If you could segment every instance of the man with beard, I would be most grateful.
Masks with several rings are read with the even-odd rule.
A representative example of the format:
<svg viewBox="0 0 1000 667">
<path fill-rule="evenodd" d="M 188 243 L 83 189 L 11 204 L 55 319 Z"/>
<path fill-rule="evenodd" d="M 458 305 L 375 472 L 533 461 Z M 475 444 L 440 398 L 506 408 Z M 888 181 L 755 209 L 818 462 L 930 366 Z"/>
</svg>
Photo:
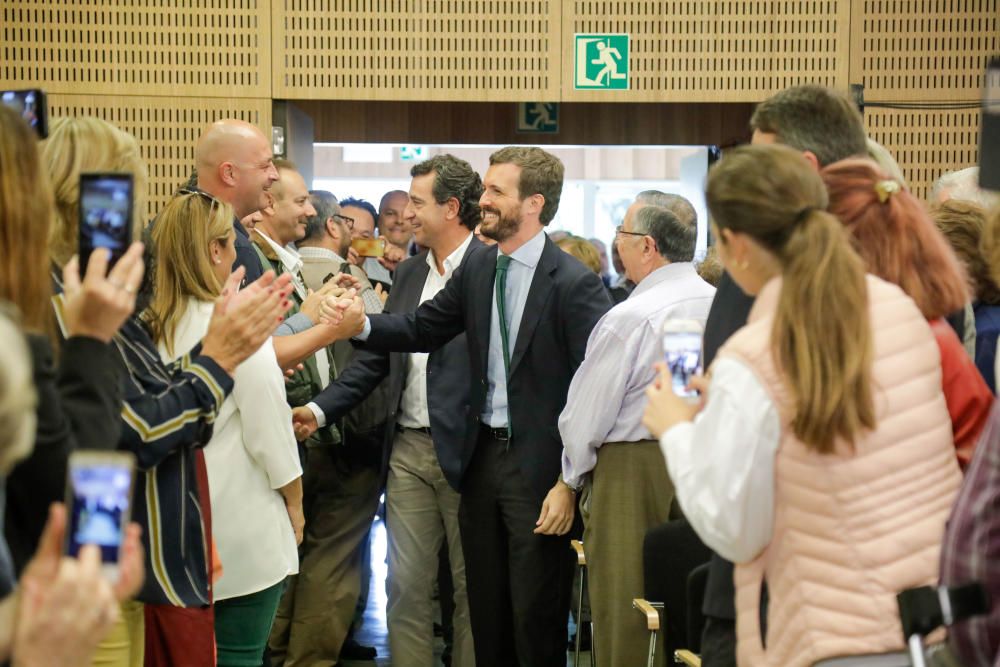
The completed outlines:
<svg viewBox="0 0 1000 667">
<path fill-rule="evenodd" d="M 521 665 L 535 667 L 565 665 L 569 600 L 573 562 L 567 534 L 574 520 L 575 492 L 560 479 L 561 444 L 557 421 L 564 406 L 570 381 L 583 359 L 589 333 L 611 304 L 600 278 L 549 240 L 543 230 L 557 212 L 565 168 L 558 158 L 536 147 L 508 147 L 493 153 L 483 183 L 481 232 L 499 242 L 497 246 L 472 250 L 444 289 L 410 315 L 388 314 L 370 316 L 359 336 L 369 348 L 390 351 L 433 352 L 464 331 L 467 336 L 471 373 L 461 482 L 460 529 L 466 564 L 467 591 L 478 667 Z"/>
</svg>

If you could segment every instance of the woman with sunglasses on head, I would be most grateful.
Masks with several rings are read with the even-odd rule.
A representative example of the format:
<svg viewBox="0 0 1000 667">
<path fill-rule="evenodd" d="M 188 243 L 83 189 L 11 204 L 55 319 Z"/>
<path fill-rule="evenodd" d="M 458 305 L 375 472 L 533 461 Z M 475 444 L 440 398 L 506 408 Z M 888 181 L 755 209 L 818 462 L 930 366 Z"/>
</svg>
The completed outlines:
<svg viewBox="0 0 1000 667">
<path fill-rule="evenodd" d="M 898 287 L 866 273 L 841 224 L 825 211 L 828 198 L 822 181 L 795 150 L 777 145 L 736 148 L 709 172 L 706 201 L 714 221 L 720 261 L 744 291 L 757 297 L 746 326 L 731 337 L 716 357 L 709 376 L 692 383 L 704 392 L 701 409 L 674 395 L 666 367 L 651 388 L 644 423 L 658 436 L 684 514 L 708 547 L 736 563 L 737 652 L 740 664 L 781 667 L 838 664 L 837 658 L 875 657 L 888 667 L 908 665 L 895 597 L 900 590 L 936 582 L 942 530 L 961 478 L 954 454 L 950 422 L 941 387 L 938 350 L 932 331 L 917 306 Z"/>
<path fill-rule="evenodd" d="M 301 467 L 282 375 L 271 342 L 267 341 L 235 369 L 232 393 L 224 400 L 205 451 L 213 519 L 213 533 L 223 568 L 214 588 L 216 641 L 219 667 L 260 664 L 287 575 L 298 573 L 297 545 L 302 539 L 303 524 Z M 157 268 L 152 300 L 143 316 L 165 364 L 172 364 L 207 333 L 216 300 L 229 279 L 236 254 L 232 207 L 200 192 L 176 196 L 159 215 L 152 232 Z"/>
<path fill-rule="evenodd" d="M 943 389 L 951 418 L 956 453 L 963 471 L 971 460 L 973 451 L 993 406 L 994 396 L 963 345 L 945 318 L 953 313 L 961 313 L 970 299 L 969 282 L 959 260 L 921 202 L 896 179 L 891 177 L 871 160 L 847 159 L 828 165 L 820 173 L 829 194 L 829 212 L 838 218 L 849 231 L 853 246 L 865 263 L 867 271 L 898 286 L 913 299 L 926 319 L 930 322 L 939 346 Z"/>
<path fill-rule="evenodd" d="M 289 286 L 271 274 L 235 294 L 241 271 L 225 286 L 204 339 L 186 352 L 184 364 L 164 365 L 144 323 L 136 316 L 127 319 L 113 339 L 117 367 L 123 369 L 119 410 L 120 437 L 102 444 L 134 452 L 139 470 L 136 479 L 131 517 L 142 526 L 147 576 L 135 603 L 123 606 L 123 623 L 98 650 L 99 664 L 154 667 L 213 663 L 215 659 L 210 573 L 211 551 L 210 535 L 211 515 L 202 447 L 207 443 L 216 416 L 231 388 L 234 369 L 270 336 L 284 311 Z M 102 119 L 85 117 L 53 119 L 48 139 L 41 144 L 42 167 L 49 175 L 55 198 L 55 213 L 48 240 L 57 292 L 73 289 L 59 278 L 64 263 L 71 265 L 78 237 L 79 182 L 82 172 L 126 172 L 134 176 L 133 238 L 139 238 L 146 207 L 147 172 L 135 138 Z M 131 276 L 114 287 L 133 297 L 139 288 L 137 276 Z M 64 293 L 54 299 L 59 324 L 66 322 Z"/>
</svg>

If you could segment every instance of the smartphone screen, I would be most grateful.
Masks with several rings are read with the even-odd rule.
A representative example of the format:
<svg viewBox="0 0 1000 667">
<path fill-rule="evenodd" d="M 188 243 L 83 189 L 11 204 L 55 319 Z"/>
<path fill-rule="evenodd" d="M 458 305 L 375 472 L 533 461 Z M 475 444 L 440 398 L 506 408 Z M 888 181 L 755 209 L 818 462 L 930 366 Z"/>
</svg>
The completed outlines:
<svg viewBox="0 0 1000 667">
<path fill-rule="evenodd" d="M 85 173 L 80 175 L 79 222 L 79 260 L 81 277 L 85 272 L 90 255 L 95 248 L 108 248 L 111 252 L 109 268 L 125 253 L 131 242 L 131 231 L 133 216 L 133 180 L 131 174 Z"/>
<path fill-rule="evenodd" d="M 16 111 L 29 125 L 35 131 L 39 138 L 46 138 L 48 134 L 47 115 L 47 105 L 44 92 L 40 89 L 30 89 L 26 90 L 13 90 L 0 92 L 0 102 Z"/>
<path fill-rule="evenodd" d="M 679 320 L 668 320 L 663 327 L 663 345 L 666 363 L 671 374 L 673 392 L 679 396 L 690 399 L 698 397 L 697 391 L 687 390 L 687 385 L 694 376 L 702 371 L 702 327 L 697 321 Z"/>
<path fill-rule="evenodd" d="M 368 239 L 354 239 L 351 245 L 361 257 L 383 257 L 385 240 L 382 238 L 372 238 Z"/>
<path fill-rule="evenodd" d="M 99 546 L 103 564 L 113 569 L 117 566 L 124 529 L 129 519 L 133 478 L 134 459 L 130 454 L 122 452 L 90 452 L 73 452 L 70 458 L 67 485 L 68 524 L 66 534 L 66 553 L 71 556 L 76 556 L 83 545 L 91 544 Z"/>
</svg>

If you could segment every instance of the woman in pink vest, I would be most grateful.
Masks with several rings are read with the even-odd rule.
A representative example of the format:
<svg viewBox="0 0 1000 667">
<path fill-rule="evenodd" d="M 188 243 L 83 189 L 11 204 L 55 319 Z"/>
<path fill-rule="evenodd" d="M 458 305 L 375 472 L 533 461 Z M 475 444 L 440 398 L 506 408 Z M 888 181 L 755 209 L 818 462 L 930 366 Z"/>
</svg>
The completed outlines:
<svg viewBox="0 0 1000 667">
<path fill-rule="evenodd" d="M 719 258 L 741 288 L 757 297 L 746 326 L 728 340 L 713 364 L 710 377 L 694 381 L 704 396 L 701 406 L 691 406 L 674 395 L 666 368 L 651 389 L 644 422 L 659 439 L 678 498 L 688 520 L 709 547 L 736 563 L 738 664 L 755 667 L 804 667 L 812 665 L 908 665 L 894 595 L 903 589 L 936 582 L 943 526 L 960 482 L 949 417 L 941 387 L 940 357 L 932 330 L 915 303 L 896 286 L 867 274 L 842 225 L 826 211 L 827 192 L 818 174 L 793 149 L 772 144 L 732 150 L 709 174 L 706 199 L 715 224 Z"/>
<path fill-rule="evenodd" d="M 968 464 L 993 405 L 994 396 L 954 331 L 944 318 L 956 312 L 961 314 L 971 297 L 965 272 L 950 245 L 935 225 L 923 204 L 898 181 L 888 176 L 876 163 L 863 159 L 846 159 L 827 166 L 820 173 L 827 188 L 830 200 L 828 210 L 842 222 L 850 232 L 855 248 L 864 261 L 867 271 L 899 286 L 912 298 L 932 327 L 940 349 L 943 389 L 951 418 L 956 454 L 963 470 Z"/>
</svg>

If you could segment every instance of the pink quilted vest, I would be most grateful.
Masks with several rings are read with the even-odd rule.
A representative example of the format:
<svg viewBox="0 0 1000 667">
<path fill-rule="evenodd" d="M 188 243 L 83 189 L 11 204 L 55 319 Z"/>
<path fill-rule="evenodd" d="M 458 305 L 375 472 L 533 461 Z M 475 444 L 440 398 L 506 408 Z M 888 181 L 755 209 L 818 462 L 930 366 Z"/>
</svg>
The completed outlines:
<svg viewBox="0 0 1000 667">
<path fill-rule="evenodd" d="M 942 391 L 939 351 L 930 328 L 913 302 L 897 287 L 869 275 L 867 282 L 875 351 L 873 375 L 878 426 L 855 441 L 853 449 L 841 441 L 832 455 L 821 455 L 805 447 L 793 434 L 789 401 L 770 351 L 769 339 L 781 287 L 780 278 L 769 282 L 759 294 L 746 327 L 737 332 L 720 352 L 750 365 L 764 384 L 782 416 L 782 436 L 776 456 L 774 524 L 771 544 L 751 562 L 736 566 L 738 662 L 741 667 L 805 667 L 825 658 L 900 650 L 905 648 L 894 595 L 904 589 L 936 582 L 944 525 L 960 483 L 949 416 Z M 761 584 L 765 580 L 769 591 L 766 648 L 762 645 L 759 618 Z"/>
</svg>

